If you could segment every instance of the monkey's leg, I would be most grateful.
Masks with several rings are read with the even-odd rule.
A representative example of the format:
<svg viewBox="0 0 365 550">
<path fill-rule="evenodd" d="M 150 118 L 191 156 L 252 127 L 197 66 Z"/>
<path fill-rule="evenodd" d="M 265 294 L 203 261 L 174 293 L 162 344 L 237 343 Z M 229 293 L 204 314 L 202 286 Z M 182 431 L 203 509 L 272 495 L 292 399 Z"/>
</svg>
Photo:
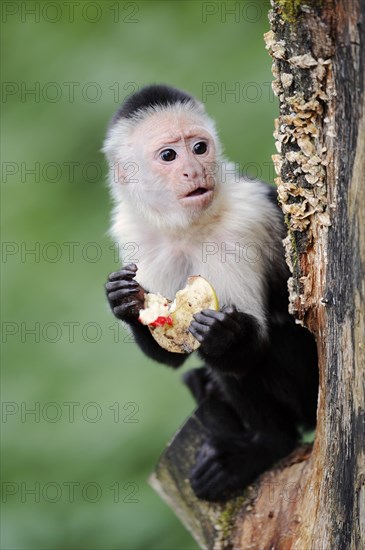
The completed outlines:
<svg viewBox="0 0 365 550">
<path fill-rule="evenodd" d="M 182 380 L 189 389 L 195 400 L 198 405 L 204 401 L 208 396 L 218 392 L 217 386 L 214 380 L 210 369 L 206 366 L 198 368 L 192 369 L 183 374 Z"/>
</svg>

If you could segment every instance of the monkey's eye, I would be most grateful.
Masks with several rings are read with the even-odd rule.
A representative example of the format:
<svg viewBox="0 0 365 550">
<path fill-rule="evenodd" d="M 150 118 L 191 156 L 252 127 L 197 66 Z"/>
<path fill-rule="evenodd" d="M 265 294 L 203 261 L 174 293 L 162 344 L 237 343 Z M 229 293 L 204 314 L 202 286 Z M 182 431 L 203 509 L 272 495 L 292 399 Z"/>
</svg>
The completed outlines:
<svg viewBox="0 0 365 550">
<path fill-rule="evenodd" d="M 193 149 L 194 154 L 198 155 L 202 155 L 203 154 L 207 151 L 207 143 L 202 141 L 200 142 L 196 142 L 198 143 L 194 144 Z"/>
<path fill-rule="evenodd" d="M 176 153 L 173 149 L 165 149 L 160 153 L 160 157 L 163 161 L 168 162 L 170 162 L 176 159 L 177 154 Z"/>
</svg>

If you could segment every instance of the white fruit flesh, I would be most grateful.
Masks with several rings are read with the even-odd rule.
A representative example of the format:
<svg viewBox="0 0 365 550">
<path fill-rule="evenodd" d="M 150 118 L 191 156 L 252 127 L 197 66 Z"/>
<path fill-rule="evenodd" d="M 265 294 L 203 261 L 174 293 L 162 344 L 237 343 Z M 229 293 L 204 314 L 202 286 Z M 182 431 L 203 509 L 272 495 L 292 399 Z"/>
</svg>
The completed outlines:
<svg viewBox="0 0 365 550">
<path fill-rule="evenodd" d="M 170 307 L 170 303 L 166 298 L 159 294 L 150 293 L 145 295 L 145 308 L 140 311 L 139 321 L 143 324 L 148 325 L 154 322 L 157 318 L 161 316 L 166 317 L 169 315 Z"/>
</svg>

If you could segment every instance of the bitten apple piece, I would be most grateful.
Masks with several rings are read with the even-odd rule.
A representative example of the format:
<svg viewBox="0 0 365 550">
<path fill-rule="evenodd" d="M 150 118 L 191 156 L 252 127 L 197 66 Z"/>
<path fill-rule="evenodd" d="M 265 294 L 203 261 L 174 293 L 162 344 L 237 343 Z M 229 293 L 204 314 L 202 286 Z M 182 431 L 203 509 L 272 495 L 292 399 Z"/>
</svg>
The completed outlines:
<svg viewBox="0 0 365 550">
<path fill-rule="evenodd" d="M 188 330 L 193 319 L 193 315 L 205 309 L 212 309 L 216 311 L 219 309 L 218 298 L 213 288 L 206 279 L 200 276 L 192 276 L 187 279 L 187 284 L 184 289 L 178 291 L 173 302 L 165 298 L 159 294 L 147 294 L 145 298 L 145 309 L 141 310 L 139 320 L 144 324 L 148 325 L 153 337 L 161 347 L 171 352 L 180 353 L 190 353 L 198 348 L 200 344 Z"/>
</svg>

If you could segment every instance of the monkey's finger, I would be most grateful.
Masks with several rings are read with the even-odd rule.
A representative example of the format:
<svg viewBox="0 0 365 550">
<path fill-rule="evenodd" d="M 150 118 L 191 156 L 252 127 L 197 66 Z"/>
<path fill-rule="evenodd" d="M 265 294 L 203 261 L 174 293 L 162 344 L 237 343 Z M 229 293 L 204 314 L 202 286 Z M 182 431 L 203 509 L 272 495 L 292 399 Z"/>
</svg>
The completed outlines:
<svg viewBox="0 0 365 550">
<path fill-rule="evenodd" d="M 193 326 L 193 322 L 188 329 L 191 334 L 201 343 L 204 341 L 205 337 L 200 331 L 199 333 L 197 326 Z"/>
<path fill-rule="evenodd" d="M 134 263 L 129 263 L 131 264 L 128 264 L 124 266 L 123 265 L 123 269 L 125 269 L 132 270 L 136 272 L 138 270 L 138 266 Z"/>
<path fill-rule="evenodd" d="M 205 487 L 210 484 L 214 483 L 215 478 L 221 476 L 223 468 L 221 464 L 214 459 L 210 459 L 212 460 L 211 464 L 204 464 L 198 473 L 193 474 L 194 478 L 194 488 L 197 489 L 200 487 Z"/>
<path fill-rule="evenodd" d="M 139 305 L 139 302 L 137 301 L 132 301 L 127 303 L 121 304 L 121 305 L 114 308 L 113 307 L 113 312 L 115 316 L 125 315 L 131 307 L 136 306 L 134 305 Z"/>
<path fill-rule="evenodd" d="M 192 328 L 198 332 L 198 333 L 203 335 L 209 333 L 211 329 L 210 326 L 199 323 L 201 322 L 196 321 L 192 321 L 190 325 L 189 330 Z"/>
<path fill-rule="evenodd" d="M 206 309 L 199 312 L 204 314 L 204 315 L 223 320 L 224 317 L 230 317 L 234 316 L 235 313 L 240 313 L 232 306 L 227 306 L 220 310 L 218 311 L 210 309 Z"/>
<path fill-rule="evenodd" d="M 109 281 L 114 281 L 120 279 L 127 278 L 131 278 L 135 277 L 137 271 L 137 267 L 133 264 L 129 264 L 128 266 L 124 267 L 123 268 L 123 269 L 116 272 L 111 273 L 108 277 Z"/>
<path fill-rule="evenodd" d="M 216 458 L 212 457 L 202 461 L 197 464 L 191 473 L 191 477 L 193 478 L 195 487 L 198 484 L 204 484 L 206 480 L 210 478 L 215 471 L 220 469 L 219 462 L 218 464 Z"/>
<path fill-rule="evenodd" d="M 213 347 L 216 351 L 217 347 L 217 333 L 212 328 L 193 322 L 188 329 L 188 330 L 202 345 L 209 346 L 209 348 Z M 221 328 L 218 335 L 220 338 L 220 340 L 227 341 L 232 337 L 232 332 L 226 330 Z"/>
<path fill-rule="evenodd" d="M 119 280 L 111 282 L 106 283 L 105 288 L 108 292 L 121 289 L 138 288 L 139 286 L 138 282 L 134 280 L 125 279 L 123 280 Z"/>
<path fill-rule="evenodd" d="M 205 317 L 217 320 L 221 322 L 223 322 L 225 318 L 225 313 L 224 313 L 221 311 L 217 311 L 210 309 L 206 309 L 194 315 L 200 315 L 205 318 Z"/>
<path fill-rule="evenodd" d="M 127 270 L 123 270 L 109 274 L 108 281 L 112 282 L 113 281 L 121 280 L 126 279 L 130 279 L 134 278 L 136 274 L 132 271 Z"/>
<path fill-rule="evenodd" d="M 204 325 L 208 327 L 212 326 L 216 321 L 216 319 L 208 316 L 206 316 L 202 313 L 204 312 L 200 312 L 193 315 L 194 320 L 200 324 Z"/>
<path fill-rule="evenodd" d="M 238 320 L 239 318 L 240 313 L 239 312 L 235 306 L 230 305 L 228 306 L 224 306 L 221 311 L 227 314 L 233 318 Z"/>
<path fill-rule="evenodd" d="M 124 290 L 119 290 L 112 292 L 108 294 L 108 299 L 111 301 L 118 301 L 122 299 L 138 292 L 138 289 L 122 289 Z"/>
<path fill-rule="evenodd" d="M 217 462 L 219 455 L 218 451 L 208 442 L 203 444 L 203 445 L 200 451 L 197 456 L 196 463 L 191 472 L 193 476 L 199 478 L 206 470 L 211 465 Z"/>
<path fill-rule="evenodd" d="M 194 315 L 194 319 L 199 323 L 206 326 L 213 327 L 218 324 L 222 327 L 222 326 L 230 331 L 234 332 L 238 332 L 240 330 L 240 326 L 238 322 L 233 319 L 225 313 L 207 309 L 209 310 L 204 310 Z"/>
<path fill-rule="evenodd" d="M 191 484 L 196 496 L 201 499 L 214 502 L 227 500 L 230 493 L 226 494 L 227 477 L 231 474 L 223 467 L 217 466 L 214 470 L 207 472 L 207 476 L 203 479 L 198 480 L 196 481 L 193 477 L 191 480 Z"/>
<path fill-rule="evenodd" d="M 216 331 L 215 327 L 212 328 L 197 324 L 197 325 L 192 327 L 190 326 L 188 330 L 201 345 L 203 353 L 209 353 L 209 355 L 217 355 L 221 354 L 234 337 L 234 334 L 223 327 L 222 329 L 221 325 Z"/>
</svg>

